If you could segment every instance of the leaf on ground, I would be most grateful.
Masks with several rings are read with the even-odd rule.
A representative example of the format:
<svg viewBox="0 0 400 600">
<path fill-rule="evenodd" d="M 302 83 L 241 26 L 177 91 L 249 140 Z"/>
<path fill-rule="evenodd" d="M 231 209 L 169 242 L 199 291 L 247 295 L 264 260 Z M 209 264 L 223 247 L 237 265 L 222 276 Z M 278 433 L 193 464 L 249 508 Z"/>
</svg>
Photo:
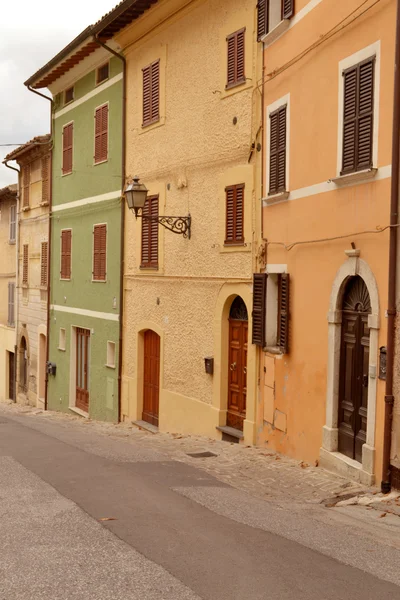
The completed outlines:
<svg viewBox="0 0 400 600">
<path fill-rule="evenodd" d="M 381 516 L 380 514 L 378 518 L 382 518 L 387 516 L 387 513 L 385 512 L 381 514 Z"/>
<path fill-rule="evenodd" d="M 111 521 L 117 520 L 117 518 L 113 517 L 103 517 L 105 518 L 100 518 L 99 520 L 100 522 Z"/>
</svg>

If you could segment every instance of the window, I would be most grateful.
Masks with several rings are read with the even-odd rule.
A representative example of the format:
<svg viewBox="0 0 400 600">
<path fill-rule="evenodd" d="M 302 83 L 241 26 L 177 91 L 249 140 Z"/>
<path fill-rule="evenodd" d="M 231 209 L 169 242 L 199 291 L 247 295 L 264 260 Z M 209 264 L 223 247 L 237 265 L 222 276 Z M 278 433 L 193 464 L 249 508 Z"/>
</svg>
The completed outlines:
<svg viewBox="0 0 400 600">
<path fill-rule="evenodd" d="M 108 157 L 108 106 L 107 104 L 100 107 L 95 110 L 95 155 L 94 160 L 95 164 L 102 162 L 107 161 Z"/>
<path fill-rule="evenodd" d="M 11 207 L 10 205 L 10 211 L 9 232 L 9 242 L 11 243 L 15 243 L 16 239 L 16 225 L 17 207 L 16 205 L 12 205 Z"/>
<path fill-rule="evenodd" d="M 95 225 L 93 231 L 93 273 L 92 271 L 93 281 L 106 281 L 106 257 L 107 235 L 107 227 L 105 223 L 100 225 Z"/>
<path fill-rule="evenodd" d="M 67 104 L 73 101 L 74 99 L 74 88 L 73 86 L 64 91 L 64 104 Z"/>
<path fill-rule="evenodd" d="M 270 163 L 269 168 L 269 194 L 276 194 L 286 190 L 286 143 L 287 125 L 286 123 L 287 109 L 286 104 L 270 114 L 270 146 L 269 159 Z"/>
<path fill-rule="evenodd" d="M 225 244 L 244 244 L 244 184 L 240 184 L 238 185 L 229 186 L 225 189 L 226 193 L 226 229 Z"/>
<path fill-rule="evenodd" d="M 108 62 L 98 68 L 96 74 L 96 84 L 100 84 L 101 83 L 109 78 L 109 64 Z"/>
<path fill-rule="evenodd" d="M 29 207 L 30 199 L 30 166 L 29 164 L 22 167 L 22 181 L 23 193 L 22 204 L 23 208 L 27 208 Z"/>
<path fill-rule="evenodd" d="M 73 123 L 63 126 L 63 145 L 62 168 L 62 172 L 64 175 L 67 174 L 72 173 L 73 159 Z"/>
<path fill-rule="evenodd" d="M 160 112 L 159 108 L 160 104 L 160 61 L 158 60 L 143 68 L 143 127 L 159 121 L 160 117 Z"/>
<path fill-rule="evenodd" d="M 72 243 L 72 230 L 68 229 L 61 232 L 61 264 L 60 275 L 61 279 L 70 280 L 71 278 L 71 265 Z"/>
<path fill-rule="evenodd" d="M 9 282 L 8 285 L 8 326 L 13 327 L 15 326 L 15 283 L 13 282 Z"/>
<path fill-rule="evenodd" d="M 228 53 L 227 80 L 226 89 L 234 87 L 246 81 L 245 72 L 245 28 L 242 29 L 227 36 L 227 45 Z"/>
<path fill-rule="evenodd" d="M 28 285 L 28 260 L 29 262 L 28 245 L 24 243 L 23 248 L 23 267 L 22 284 L 24 285 Z"/>
<path fill-rule="evenodd" d="M 374 95 L 374 75 L 375 57 L 373 57 L 343 71 L 344 85 L 343 124 L 343 147 L 341 175 L 372 168 Z"/>
<path fill-rule="evenodd" d="M 158 220 L 157 222 L 159 200 L 158 196 L 153 196 L 147 198 L 142 214 L 142 230 L 141 253 L 141 268 L 158 268 Z"/>
<path fill-rule="evenodd" d="M 40 282 L 41 287 L 47 287 L 48 283 L 48 242 L 46 241 L 41 243 L 41 284 Z"/>
<path fill-rule="evenodd" d="M 108 341 L 107 344 L 107 366 L 111 368 L 115 368 L 115 343 L 113 342 Z"/>
<path fill-rule="evenodd" d="M 259 40 L 274 29 L 282 20 L 291 18 L 294 13 L 294 0 L 258 0 L 257 8 L 258 10 L 258 19 L 257 23 L 258 37 Z"/>
<path fill-rule="evenodd" d="M 267 305 L 265 338 L 266 348 L 275 353 L 286 354 L 289 350 L 289 297 L 290 279 L 289 274 L 283 272 L 279 273 L 274 272 L 268 274 L 268 279 L 266 283 L 266 307 Z M 254 291 L 254 298 L 257 298 Z M 286 268 L 286 264 L 281 266 Z"/>
<path fill-rule="evenodd" d="M 60 328 L 59 333 L 59 342 L 58 349 L 61 350 L 65 351 L 66 347 L 66 332 L 65 328 Z"/>
<path fill-rule="evenodd" d="M 41 169 L 42 191 L 42 204 L 49 204 L 50 198 L 50 155 L 42 157 L 41 164 Z"/>
</svg>

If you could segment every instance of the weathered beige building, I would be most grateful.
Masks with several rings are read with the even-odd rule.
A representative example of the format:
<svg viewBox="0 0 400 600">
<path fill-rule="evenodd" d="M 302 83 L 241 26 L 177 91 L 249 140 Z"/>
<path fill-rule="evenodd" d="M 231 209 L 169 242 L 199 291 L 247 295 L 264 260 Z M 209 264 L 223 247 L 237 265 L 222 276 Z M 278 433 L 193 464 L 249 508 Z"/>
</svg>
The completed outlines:
<svg viewBox="0 0 400 600">
<path fill-rule="evenodd" d="M 255 443 L 258 368 L 255 346 L 251 344 L 253 287 L 260 207 L 260 147 L 261 97 L 256 85 L 261 73 L 261 46 L 256 43 L 256 3 L 252 0 L 208 0 L 199 1 L 167 0 L 158 2 L 115 37 L 127 59 L 127 177 L 138 175 L 149 191 L 143 219 L 126 212 L 125 232 L 124 321 L 121 418 L 125 420 L 146 421 L 164 431 L 192 432 L 217 437 L 223 435 Z M 177 235 L 156 222 L 164 215 L 191 217 L 191 235 Z"/>
<path fill-rule="evenodd" d="M 20 166 L 19 186 L 20 192 L 20 201 L 18 215 L 18 257 L 16 325 L 18 350 L 16 375 L 17 383 L 16 401 L 21 403 L 25 403 L 44 408 L 45 399 L 48 296 L 49 214 L 51 187 L 51 148 L 50 135 L 37 137 L 15 150 L 6 157 L 7 161 L 15 160 Z"/>
<path fill-rule="evenodd" d="M 0 256 L 0 400 L 15 399 L 15 346 L 16 342 L 15 331 L 15 294 L 16 272 L 16 248 L 17 226 L 17 185 L 10 185 L 0 190 L 0 245 L 1 249 Z"/>
</svg>

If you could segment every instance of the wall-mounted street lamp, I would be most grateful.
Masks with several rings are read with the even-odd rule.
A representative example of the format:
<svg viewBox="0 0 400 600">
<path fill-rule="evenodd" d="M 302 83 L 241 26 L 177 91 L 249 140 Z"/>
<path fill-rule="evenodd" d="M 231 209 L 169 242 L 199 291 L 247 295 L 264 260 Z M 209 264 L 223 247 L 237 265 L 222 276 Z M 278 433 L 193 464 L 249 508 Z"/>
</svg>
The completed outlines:
<svg viewBox="0 0 400 600">
<path fill-rule="evenodd" d="M 148 194 L 148 190 L 144 184 L 139 182 L 139 177 L 133 177 L 133 182 L 128 185 L 124 192 L 128 207 L 131 210 L 135 213 L 135 217 L 144 219 L 157 221 L 162 226 L 176 234 L 182 234 L 184 238 L 190 239 L 191 235 L 191 218 L 190 213 L 187 217 L 165 216 L 151 216 L 143 215 L 143 210 Z"/>
</svg>

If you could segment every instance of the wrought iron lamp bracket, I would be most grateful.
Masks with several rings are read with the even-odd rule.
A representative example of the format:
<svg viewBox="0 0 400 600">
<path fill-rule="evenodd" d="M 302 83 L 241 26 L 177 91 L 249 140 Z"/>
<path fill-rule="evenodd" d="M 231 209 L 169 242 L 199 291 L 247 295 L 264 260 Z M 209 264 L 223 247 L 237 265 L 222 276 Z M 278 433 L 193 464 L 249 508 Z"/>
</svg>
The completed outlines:
<svg viewBox="0 0 400 600">
<path fill-rule="evenodd" d="M 191 215 L 183 217 L 179 216 L 162 216 L 154 217 L 141 214 L 137 214 L 136 216 L 150 221 L 156 221 L 165 228 L 172 232 L 176 234 L 182 234 L 184 238 L 190 239 L 191 235 Z"/>
</svg>

